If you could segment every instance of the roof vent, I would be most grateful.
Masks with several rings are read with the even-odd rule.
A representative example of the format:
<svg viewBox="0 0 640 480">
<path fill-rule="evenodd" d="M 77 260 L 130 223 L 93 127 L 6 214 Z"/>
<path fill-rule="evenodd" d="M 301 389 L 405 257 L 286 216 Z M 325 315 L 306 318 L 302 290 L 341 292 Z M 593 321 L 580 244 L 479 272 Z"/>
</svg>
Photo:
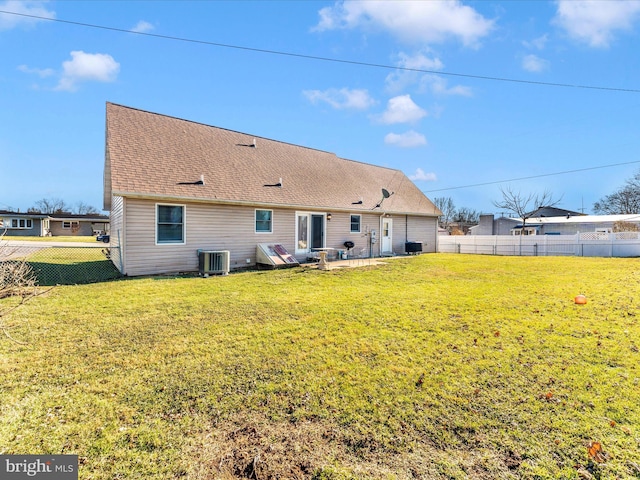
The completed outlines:
<svg viewBox="0 0 640 480">
<path fill-rule="evenodd" d="M 274 184 L 265 184 L 262 186 L 267 187 L 279 187 L 281 188 L 283 184 L 282 179 L 282 177 L 280 177 L 279 180 L 279 182 Z"/>
<path fill-rule="evenodd" d="M 201 175 L 199 180 L 191 182 L 177 182 L 178 185 L 204 185 L 205 183 L 204 179 L 204 175 Z"/>
</svg>

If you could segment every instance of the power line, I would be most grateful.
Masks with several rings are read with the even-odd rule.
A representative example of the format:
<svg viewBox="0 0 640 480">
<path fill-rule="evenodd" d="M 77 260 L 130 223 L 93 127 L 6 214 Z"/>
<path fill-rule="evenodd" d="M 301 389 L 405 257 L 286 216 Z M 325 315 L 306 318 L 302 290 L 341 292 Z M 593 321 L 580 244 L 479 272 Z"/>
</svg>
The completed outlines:
<svg viewBox="0 0 640 480">
<path fill-rule="evenodd" d="M 452 190 L 463 189 L 497 184 L 502 183 L 512 182 L 532 179 L 581 172 L 626 165 L 640 163 L 640 159 L 639 161 L 635 161 L 612 164 L 565 171 L 545 174 L 536 175 L 505 180 L 487 182 L 467 185 L 430 190 L 423 190 L 423 193 L 431 193 Z"/>
<path fill-rule="evenodd" d="M 107 26 L 40 16 L 0 10 L 0 14 L 5 14 L 78 26 L 139 35 L 168 40 L 199 44 L 224 48 L 297 58 L 319 61 L 377 68 L 391 70 L 397 70 L 456 77 L 484 80 L 543 86 L 610 91 L 633 93 L 640 93 L 640 89 L 634 89 L 554 82 L 547 82 L 500 77 L 421 69 L 358 61 L 341 59 L 273 50 L 207 41 L 138 31 Z"/>
</svg>

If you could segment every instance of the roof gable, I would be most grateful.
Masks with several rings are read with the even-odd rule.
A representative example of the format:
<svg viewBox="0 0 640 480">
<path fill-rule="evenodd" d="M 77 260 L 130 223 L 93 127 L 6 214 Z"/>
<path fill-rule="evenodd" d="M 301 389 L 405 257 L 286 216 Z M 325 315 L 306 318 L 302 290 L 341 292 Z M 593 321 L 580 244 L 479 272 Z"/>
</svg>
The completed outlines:
<svg viewBox="0 0 640 480">
<path fill-rule="evenodd" d="M 439 210 L 401 171 L 339 158 L 335 154 L 171 117 L 107 103 L 105 167 L 105 208 L 109 206 L 111 195 L 191 200 L 195 201 L 317 208 L 356 211 L 372 210 L 396 213 L 439 215 Z M 382 188 L 393 194 L 384 200 L 380 208 L 375 207 L 382 200 Z"/>
</svg>

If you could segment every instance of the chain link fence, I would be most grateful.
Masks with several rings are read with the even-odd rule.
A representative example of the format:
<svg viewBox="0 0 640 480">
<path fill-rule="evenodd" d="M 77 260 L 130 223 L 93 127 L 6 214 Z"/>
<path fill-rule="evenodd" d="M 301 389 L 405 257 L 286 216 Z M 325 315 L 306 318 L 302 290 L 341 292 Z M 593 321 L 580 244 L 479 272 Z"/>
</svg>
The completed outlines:
<svg viewBox="0 0 640 480">
<path fill-rule="evenodd" d="M 13 265 L 24 264 L 30 268 L 36 279 L 37 285 L 44 286 L 81 284 L 95 283 L 112 280 L 122 277 L 111 261 L 111 255 L 117 254 L 117 249 L 102 245 L 90 246 L 79 246 L 71 244 L 63 246 L 40 245 L 36 242 L 6 242 L 0 242 L 0 270 L 11 270 Z"/>
</svg>

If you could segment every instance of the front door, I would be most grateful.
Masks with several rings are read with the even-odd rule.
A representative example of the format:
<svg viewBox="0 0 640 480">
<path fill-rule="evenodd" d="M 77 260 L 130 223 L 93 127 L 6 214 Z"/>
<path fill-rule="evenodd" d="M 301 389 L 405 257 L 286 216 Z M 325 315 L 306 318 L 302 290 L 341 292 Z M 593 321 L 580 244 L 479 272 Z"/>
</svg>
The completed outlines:
<svg viewBox="0 0 640 480">
<path fill-rule="evenodd" d="M 383 218 L 382 223 L 381 246 L 381 254 L 388 254 L 393 252 L 392 241 L 392 218 Z"/>
</svg>

